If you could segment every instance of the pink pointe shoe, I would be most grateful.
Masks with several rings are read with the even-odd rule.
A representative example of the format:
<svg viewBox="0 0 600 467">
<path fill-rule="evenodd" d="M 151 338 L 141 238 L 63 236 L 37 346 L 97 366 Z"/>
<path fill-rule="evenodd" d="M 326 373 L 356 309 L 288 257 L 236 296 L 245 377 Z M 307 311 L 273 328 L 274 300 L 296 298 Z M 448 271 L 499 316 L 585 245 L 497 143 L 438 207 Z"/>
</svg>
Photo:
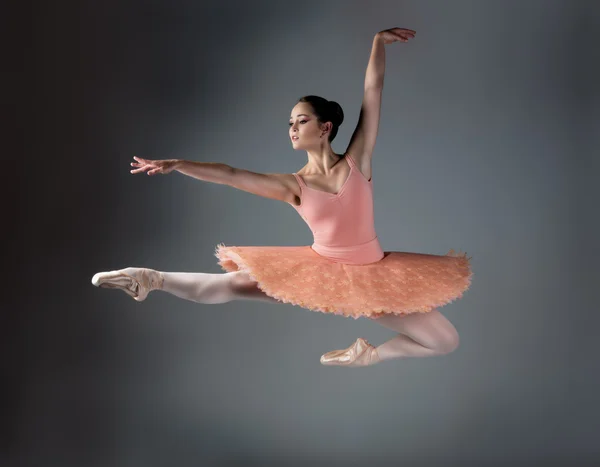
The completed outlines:
<svg viewBox="0 0 600 467">
<path fill-rule="evenodd" d="M 98 287 L 105 288 L 116 288 L 122 290 L 139 302 L 144 301 L 151 290 L 161 289 L 163 284 L 164 279 L 161 273 L 152 269 L 130 267 L 125 269 L 106 272 L 101 272 L 94 275 L 92 279 L 92 284 Z"/>
<path fill-rule="evenodd" d="M 334 350 L 322 355 L 320 360 L 323 365 L 333 365 L 353 367 L 373 365 L 381 361 L 379 356 L 375 347 L 368 343 L 368 341 L 362 338 L 358 338 L 354 344 L 348 348 L 343 350 Z"/>
</svg>

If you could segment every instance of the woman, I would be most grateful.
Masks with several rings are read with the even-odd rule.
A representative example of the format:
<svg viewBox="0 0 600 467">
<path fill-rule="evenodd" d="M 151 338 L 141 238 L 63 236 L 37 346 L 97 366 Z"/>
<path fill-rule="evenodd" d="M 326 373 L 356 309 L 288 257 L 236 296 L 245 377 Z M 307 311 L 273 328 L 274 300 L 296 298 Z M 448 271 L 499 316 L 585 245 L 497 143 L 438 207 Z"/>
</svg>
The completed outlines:
<svg viewBox="0 0 600 467">
<path fill-rule="evenodd" d="M 96 274 L 91 281 L 95 286 L 121 289 L 138 301 L 143 301 L 151 290 L 162 290 L 184 299 L 202 303 L 221 303 L 238 299 L 291 303 L 311 310 L 357 318 L 366 317 L 398 332 L 397 336 L 376 347 L 359 337 L 348 349 L 330 351 L 321 357 L 321 364 L 353 367 L 366 366 L 397 358 L 440 355 L 455 351 L 459 342 L 457 330 L 436 308 L 459 298 L 469 288 L 472 274 L 467 254 L 457 255 L 452 250 L 445 256 L 402 252 L 383 252 L 374 229 L 371 160 L 378 129 L 385 63 L 384 45 L 399 41 L 406 42 L 415 37 L 415 30 L 393 28 L 376 33 L 366 73 L 363 102 L 357 127 L 344 155 L 336 154 L 330 146 L 343 120 L 343 111 L 337 103 L 315 96 L 304 96 L 291 111 L 289 136 L 294 149 L 307 151 L 308 162 L 299 172 L 291 174 L 262 174 L 239 169 L 220 163 L 204 163 L 181 160 L 150 160 L 134 157 L 132 173 L 167 174 L 175 170 L 204 181 L 228 185 L 247 192 L 288 203 L 299 213 L 312 230 L 315 242 L 310 246 L 285 247 L 275 246 L 232 246 L 218 245 L 215 253 L 225 274 L 163 272 L 145 268 L 129 268 Z"/>
</svg>

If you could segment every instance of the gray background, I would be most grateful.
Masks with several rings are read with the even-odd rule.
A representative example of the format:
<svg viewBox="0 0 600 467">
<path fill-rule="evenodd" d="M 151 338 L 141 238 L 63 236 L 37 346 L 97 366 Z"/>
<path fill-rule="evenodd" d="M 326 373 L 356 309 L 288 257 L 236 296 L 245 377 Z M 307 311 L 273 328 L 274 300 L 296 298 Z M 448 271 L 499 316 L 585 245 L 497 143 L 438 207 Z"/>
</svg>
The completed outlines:
<svg viewBox="0 0 600 467">
<path fill-rule="evenodd" d="M 76 466 L 299 465 L 529 465 L 532 461 L 583 466 L 600 460 L 598 392 L 597 228 L 598 132 L 598 31 L 600 3 L 591 1 L 428 1 L 178 2 L 140 0 L 116 2 L 43 2 L 27 11 L 8 10 L 8 77 L 17 78 L 5 91 L 15 113 L 8 126 L 15 141 L 4 181 L 21 183 L 6 210 L 15 216 L 16 243 L 8 245 L 6 257 L 17 261 L 5 299 L 3 353 L 5 368 L 2 465 Z M 342 154 L 357 123 L 373 34 L 395 26 L 417 30 L 414 41 L 386 45 L 386 71 L 379 134 L 373 161 L 376 229 L 384 250 L 445 254 L 451 247 L 473 256 L 474 283 L 462 299 L 440 309 L 460 330 L 461 347 L 445 357 L 398 360 L 363 369 L 323 367 L 320 354 L 349 346 L 359 335 L 378 345 L 395 334 L 375 323 L 312 312 L 292 305 L 245 301 L 203 306 L 158 292 L 139 304 L 121 292 L 95 289 L 89 279 L 99 271 L 138 265 L 168 271 L 222 272 L 213 255 L 216 245 L 310 245 L 313 237 L 301 218 L 288 204 L 176 174 L 153 177 L 129 174 L 132 156 L 219 162 L 259 172 L 295 172 L 306 163 L 306 152 L 291 149 L 287 124 L 292 107 L 300 96 L 313 93 L 341 103 L 346 117 L 332 148 Z"/>
</svg>

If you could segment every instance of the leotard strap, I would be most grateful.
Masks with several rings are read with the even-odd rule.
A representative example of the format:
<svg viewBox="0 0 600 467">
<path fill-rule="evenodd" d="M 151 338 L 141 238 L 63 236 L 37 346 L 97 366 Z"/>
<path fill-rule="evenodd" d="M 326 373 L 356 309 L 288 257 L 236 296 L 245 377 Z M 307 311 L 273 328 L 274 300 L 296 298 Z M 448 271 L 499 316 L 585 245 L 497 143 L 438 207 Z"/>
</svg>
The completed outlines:
<svg viewBox="0 0 600 467">
<path fill-rule="evenodd" d="M 293 173 L 293 174 L 298 182 L 300 186 L 306 186 L 306 185 L 303 180 L 297 173 Z"/>
<path fill-rule="evenodd" d="M 355 167 L 356 169 L 356 165 L 353 159 L 348 152 L 347 154 L 346 152 L 345 156 L 347 159 L 348 163 L 350 166 L 351 167 Z"/>
</svg>

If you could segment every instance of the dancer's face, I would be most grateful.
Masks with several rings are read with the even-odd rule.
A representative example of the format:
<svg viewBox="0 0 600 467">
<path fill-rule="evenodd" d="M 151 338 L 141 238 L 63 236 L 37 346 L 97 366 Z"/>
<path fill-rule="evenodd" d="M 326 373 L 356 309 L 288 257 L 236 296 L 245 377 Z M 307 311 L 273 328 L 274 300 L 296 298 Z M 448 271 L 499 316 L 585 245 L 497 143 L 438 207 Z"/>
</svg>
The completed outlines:
<svg viewBox="0 0 600 467">
<path fill-rule="evenodd" d="M 321 135 L 324 127 L 318 123 L 317 117 L 314 115 L 311 104 L 300 102 L 291 111 L 289 123 L 289 135 L 294 149 L 305 149 L 313 146 L 318 145 L 322 142 Z M 298 136 L 297 140 L 292 137 Z"/>
</svg>

